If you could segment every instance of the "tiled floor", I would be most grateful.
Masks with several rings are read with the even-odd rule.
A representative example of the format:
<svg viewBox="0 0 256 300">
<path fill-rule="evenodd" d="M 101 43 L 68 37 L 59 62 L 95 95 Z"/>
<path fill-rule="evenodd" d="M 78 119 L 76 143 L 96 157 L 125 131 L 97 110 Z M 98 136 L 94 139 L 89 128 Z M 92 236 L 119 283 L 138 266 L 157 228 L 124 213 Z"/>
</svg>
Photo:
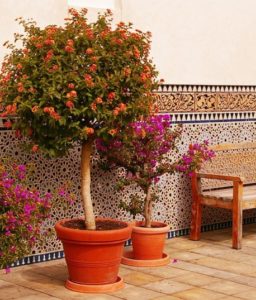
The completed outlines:
<svg viewBox="0 0 256 300">
<path fill-rule="evenodd" d="M 64 260 L 60 260 L 14 268 L 10 274 L 0 274 L 0 299 L 20 299 L 24 300 L 57 299 L 87 299 L 108 300 L 121 299 L 142 300 L 153 299 L 157 300 L 186 299 L 190 300 L 199 299 L 209 300 L 214 299 L 226 300 L 231 299 L 256 299 L 256 224 L 244 226 L 243 250 L 231 250 L 231 228 L 202 234 L 202 238 L 199 242 L 190 241 L 187 237 L 183 237 L 167 240 L 165 251 L 169 253 L 172 259 L 168 266 L 152 268 L 140 268 L 121 266 L 120 274 L 127 284 L 123 290 L 109 294 L 82 294 L 73 292 L 64 288 L 63 284 L 67 276 L 67 272 Z M 177 262 L 172 261 L 175 257 Z"/>
</svg>

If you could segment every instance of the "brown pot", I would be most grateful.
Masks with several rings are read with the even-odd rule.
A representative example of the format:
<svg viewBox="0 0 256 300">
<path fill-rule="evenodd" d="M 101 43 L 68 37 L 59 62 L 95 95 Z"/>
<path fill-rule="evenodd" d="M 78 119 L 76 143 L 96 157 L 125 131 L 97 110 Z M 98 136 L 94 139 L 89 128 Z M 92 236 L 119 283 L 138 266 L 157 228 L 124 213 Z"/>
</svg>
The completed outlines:
<svg viewBox="0 0 256 300">
<path fill-rule="evenodd" d="M 124 242 L 130 238 L 131 232 L 131 226 L 124 222 L 120 222 L 126 225 L 126 227 L 121 229 L 97 231 L 75 229 L 64 227 L 63 224 L 70 219 L 65 219 L 58 222 L 55 226 L 58 238 L 62 241 L 67 265 L 68 266 L 69 278 L 67 287 L 69 288 L 71 281 L 75 284 L 72 286 L 87 285 L 94 285 L 111 284 L 118 281 L 118 272 L 124 246 Z M 116 220 L 105 219 L 105 220 L 115 222 Z"/>
<path fill-rule="evenodd" d="M 149 228 L 143 227 L 143 222 L 138 220 L 132 230 L 132 237 L 131 235 L 133 250 L 133 255 L 134 259 L 139 260 L 148 260 L 163 259 L 163 253 L 166 236 L 166 234 L 170 229 L 169 225 L 159 222 L 152 222 L 153 227 Z"/>
</svg>

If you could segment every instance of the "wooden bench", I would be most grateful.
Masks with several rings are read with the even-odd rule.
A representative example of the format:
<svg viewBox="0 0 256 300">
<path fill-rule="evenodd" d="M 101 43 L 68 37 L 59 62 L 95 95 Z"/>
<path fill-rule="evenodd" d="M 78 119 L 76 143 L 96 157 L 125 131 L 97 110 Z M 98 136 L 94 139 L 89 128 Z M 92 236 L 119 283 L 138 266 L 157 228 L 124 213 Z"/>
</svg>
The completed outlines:
<svg viewBox="0 0 256 300">
<path fill-rule="evenodd" d="M 202 205 L 227 209 L 232 211 L 232 247 L 236 249 L 240 249 L 242 245 L 242 232 L 243 210 L 256 208 L 256 142 L 245 142 L 233 144 L 222 144 L 211 147 L 217 155 L 209 162 L 205 163 L 202 169 L 192 177 L 192 196 L 193 200 L 192 207 L 192 212 L 191 231 L 190 238 L 193 240 L 200 240 L 202 209 Z"/>
</svg>

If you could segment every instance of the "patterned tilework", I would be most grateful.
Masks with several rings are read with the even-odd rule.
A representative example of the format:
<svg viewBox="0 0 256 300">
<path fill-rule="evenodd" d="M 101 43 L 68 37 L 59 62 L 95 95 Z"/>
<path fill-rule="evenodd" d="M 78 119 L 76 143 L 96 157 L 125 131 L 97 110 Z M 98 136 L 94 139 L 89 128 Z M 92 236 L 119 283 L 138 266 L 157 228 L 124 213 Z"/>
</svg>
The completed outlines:
<svg viewBox="0 0 256 300">
<path fill-rule="evenodd" d="M 193 85 L 161 85 L 156 93 L 156 97 L 161 112 L 168 112 L 172 111 L 179 112 L 209 112 L 232 111 L 254 111 L 256 107 L 256 101 L 255 86 L 215 86 Z"/>
<path fill-rule="evenodd" d="M 195 111 L 176 108 L 175 100 L 171 101 L 173 94 L 182 94 L 194 91 L 200 95 L 199 86 L 185 86 L 177 87 L 171 86 L 161 86 L 162 92 L 168 95 L 168 105 L 164 104 L 165 109 L 161 110 L 172 114 L 174 123 L 183 123 L 183 136 L 179 144 L 180 154 L 184 153 L 190 143 L 207 139 L 213 144 L 228 142 L 256 141 L 256 118 L 253 103 L 250 108 L 235 110 L 219 111 L 199 110 Z M 2 129 L 0 133 L 0 157 L 11 156 L 20 163 L 31 161 L 36 165 L 36 171 L 34 185 L 42 191 L 52 190 L 67 179 L 73 181 L 73 191 L 77 196 L 77 202 L 65 213 L 60 206 L 53 211 L 52 217 L 45 222 L 44 228 L 53 227 L 56 221 L 67 216 L 72 217 L 82 215 L 82 210 L 80 202 L 80 171 L 79 167 L 80 159 L 80 146 L 75 147 L 66 158 L 47 160 L 39 154 L 31 155 L 20 149 L 20 141 L 15 140 L 14 131 Z M 154 207 L 154 218 L 168 223 L 172 226 L 169 238 L 179 235 L 187 234 L 190 223 L 191 197 L 191 191 L 189 179 L 179 174 L 173 175 L 163 175 L 159 183 L 159 200 Z M 121 211 L 118 206 L 121 199 L 128 199 L 134 189 L 128 188 L 122 193 L 116 193 L 114 187 L 118 174 L 114 172 L 105 173 L 99 167 L 97 154 L 92 159 L 92 197 L 96 214 L 100 216 L 130 220 L 128 213 Z M 231 213 L 220 209 L 204 208 L 203 219 L 203 230 L 212 230 L 219 226 L 225 226 L 217 224 L 225 224 L 230 227 Z M 60 242 L 53 235 L 42 245 L 37 245 L 32 254 L 36 257 L 48 253 L 57 253 L 62 250 Z M 239 93 L 244 92 L 255 93 L 255 87 L 251 87 L 244 91 L 238 87 L 233 87 L 226 90 L 219 90 L 223 93 Z M 247 222 L 255 222 L 255 210 L 251 210 L 243 214 Z M 218 91 L 217 87 L 211 87 L 210 93 L 214 92 Z M 202 93 L 206 93 L 206 87 L 201 87 Z M 161 100 L 159 105 L 163 104 Z"/>
</svg>

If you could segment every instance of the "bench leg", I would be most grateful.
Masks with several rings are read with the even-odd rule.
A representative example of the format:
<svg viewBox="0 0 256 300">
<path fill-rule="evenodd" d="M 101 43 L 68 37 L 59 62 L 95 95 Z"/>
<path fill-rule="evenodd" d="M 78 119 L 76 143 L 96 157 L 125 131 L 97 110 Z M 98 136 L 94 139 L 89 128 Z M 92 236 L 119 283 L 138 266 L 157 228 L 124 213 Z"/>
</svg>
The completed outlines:
<svg viewBox="0 0 256 300">
<path fill-rule="evenodd" d="M 195 241 L 200 239 L 201 229 L 202 210 L 202 206 L 200 202 L 199 194 L 200 188 L 200 182 L 197 176 L 193 176 L 192 179 L 192 200 L 193 198 L 192 207 L 192 215 L 191 226 L 190 239 Z"/>
<path fill-rule="evenodd" d="M 202 207 L 199 201 L 194 201 L 192 205 L 192 213 L 191 228 L 190 239 L 195 241 L 200 239 L 201 229 L 202 210 Z"/>
<path fill-rule="evenodd" d="M 242 212 L 241 210 L 239 211 L 238 212 L 233 209 L 233 216 L 232 233 L 232 248 L 237 249 L 241 249 L 242 245 Z"/>
<path fill-rule="evenodd" d="M 242 215 L 241 202 L 242 191 L 243 187 L 241 183 L 240 182 L 234 184 L 234 194 L 233 201 L 232 220 L 233 221 L 232 228 L 232 248 L 237 249 L 241 249 L 242 245 L 242 225 L 243 219 Z"/>
</svg>

